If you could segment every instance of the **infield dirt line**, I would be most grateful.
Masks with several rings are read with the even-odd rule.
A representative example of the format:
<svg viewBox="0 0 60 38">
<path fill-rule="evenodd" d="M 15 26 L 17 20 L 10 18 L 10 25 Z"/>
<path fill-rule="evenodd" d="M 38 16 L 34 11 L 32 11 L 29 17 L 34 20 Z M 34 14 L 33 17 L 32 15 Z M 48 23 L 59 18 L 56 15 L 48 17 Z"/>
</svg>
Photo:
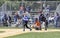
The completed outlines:
<svg viewBox="0 0 60 38">
<path fill-rule="evenodd" d="M 34 28 L 31 32 L 29 29 L 26 29 L 26 31 L 23 31 L 23 29 L 0 29 L 0 31 L 6 31 L 4 33 L 0 33 L 0 38 L 9 37 L 7 36 L 12 36 L 25 33 L 32 32 L 52 32 L 59 31 L 60 33 L 60 30 L 58 29 L 49 29 L 46 31 L 43 29 L 42 31 L 38 30 L 34 30 Z"/>
</svg>

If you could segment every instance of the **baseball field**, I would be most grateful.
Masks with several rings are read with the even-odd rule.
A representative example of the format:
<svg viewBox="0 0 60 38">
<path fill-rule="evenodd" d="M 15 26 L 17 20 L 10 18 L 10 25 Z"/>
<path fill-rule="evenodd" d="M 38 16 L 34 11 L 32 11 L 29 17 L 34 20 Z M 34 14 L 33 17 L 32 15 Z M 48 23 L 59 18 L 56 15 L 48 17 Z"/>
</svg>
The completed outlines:
<svg viewBox="0 0 60 38">
<path fill-rule="evenodd" d="M 31 29 L 33 30 L 31 31 L 28 29 L 27 28 L 24 32 L 23 29 L 19 28 L 0 28 L 0 38 L 60 38 L 60 29 L 48 29 L 46 32 L 43 28 L 40 32 L 40 30 Z"/>
</svg>

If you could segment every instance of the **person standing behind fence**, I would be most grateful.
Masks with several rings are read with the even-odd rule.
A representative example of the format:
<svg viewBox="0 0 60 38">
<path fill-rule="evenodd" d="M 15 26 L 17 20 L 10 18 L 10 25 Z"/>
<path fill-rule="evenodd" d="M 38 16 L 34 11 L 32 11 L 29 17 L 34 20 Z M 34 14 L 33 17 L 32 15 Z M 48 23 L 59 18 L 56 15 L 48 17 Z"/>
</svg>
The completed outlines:
<svg viewBox="0 0 60 38">
<path fill-rule="evenodd" d="M 11 21 L 12 23 L 11 16 L 8 16 L 8 21 L 7 19 L 8 24 L 8 28 L 10 26 L 11 28 Z"/>
<path fill-rule="evenodd" d="M 7 23 L 8 17 L 7 19 L 7 14 L 4 14 L 3 18 L 2 21 L 3 19 L 3 24 L 4 26 L 8 26 Z"/>
<path fill-rule="evenodd" d="M 60 27 L 60 15 L 58 15 L 56 22 L 56 27 Z"/>
<path fill-rule="evenodd" d="M 14 16 L 14 23 L 16 23 L 19 16 L 17 11 Z"/>
<path fill-rule="evenodd" d="M 58 19 L 56 19 L 60 16 L 59 15 L 57 12 L 55 17 L 54 18 L 54 23 L 56 28 L 57 26 Z"/>
<path fill-rule="evenodd" d="M 19 12 L 18 13 L 21 18 L 22 16 L 22 15 L 25 11 L 25 7 L 24 6 L 20 6 Z"/>
<path fill-rule="evenodd" d="M 29 17 L 25 14 L 24 14 L 22 19 L 23 21 L 23 31 L 25 31 L 25 27 L 29 29 L 31 30 L 29 31 L 33 30 L 29 27 L 28 28 L 28 24 L 27 26 L 29 19 Z"/>
<path fill-rule="evenodd" d="M 26 11 L 30 12 L 31 11 L 31 7 L 29 6 L 27 6 L 26 9 Z"/>
</svg>

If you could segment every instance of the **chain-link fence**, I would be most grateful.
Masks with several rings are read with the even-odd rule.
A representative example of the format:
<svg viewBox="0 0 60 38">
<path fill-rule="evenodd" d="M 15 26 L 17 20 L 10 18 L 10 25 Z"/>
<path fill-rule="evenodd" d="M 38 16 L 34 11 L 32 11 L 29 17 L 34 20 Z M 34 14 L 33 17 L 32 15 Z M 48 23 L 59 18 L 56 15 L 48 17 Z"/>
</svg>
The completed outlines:
<svg viewBox="0 0 60 38">
<path fill-rule="evenodd" d="M 60 2 L 58 1 L 22 1 L 24 2 L 20 1 L 8 1 L 4 3 L 0 8 L 1 11 L 6 11 L 4 12 L 11 11 L 19 11 L 21 5 L 26 6 L 24 7 L 30 6 L 31 8 L 31 12 L 40 12 L 38 11 L 43 10 L 43 6 L 45 5 L 46 6 L 50 6 L 50 8 L 49 8 L 51 12 L 54 12 L 59 4 Z"/>
<path fill-rule="evenodd" d="M 58 8 L 60 11 L 60 7 L 59 9 L 58 7 L 60 3 L 60 1 L 6 1 L 0 8 L 0 19 L 1 17 L 4 13 L 5 13 L 9 15 L 14 16 L 12 14 L 16 13 L 15 12 L 20 10 L 20 6 L 22 5 L 26 8 L 28 6 L 30 6 L 31 10 L 30 11 L 31 16 L 32 16 L 36 15 L 34 16 L 38 17 L 40 11 L 43 11 L 44 14 L 49 13 L 51 17 L 52 16 L 54 15 L 54 17 L 57 11 L 59 14 Z M 48 9 L 46 9 L 47 7 Z M 47 12 L 45 11 L 47 10 Z"/>
</svg>

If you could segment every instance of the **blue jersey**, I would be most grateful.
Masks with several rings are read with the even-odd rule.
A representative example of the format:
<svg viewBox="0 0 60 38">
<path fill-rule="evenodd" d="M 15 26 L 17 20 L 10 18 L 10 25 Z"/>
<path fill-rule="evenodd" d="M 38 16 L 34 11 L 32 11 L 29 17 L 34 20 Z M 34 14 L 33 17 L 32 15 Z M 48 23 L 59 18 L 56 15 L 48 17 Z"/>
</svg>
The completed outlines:
<svg viewBox="0 0 60 38">
<path fill-rule="evenodd" d="M 29 20 L 28 16 L 24 16 L 23 19 L 24 21 L 28 21 Z"/>
</svg>

